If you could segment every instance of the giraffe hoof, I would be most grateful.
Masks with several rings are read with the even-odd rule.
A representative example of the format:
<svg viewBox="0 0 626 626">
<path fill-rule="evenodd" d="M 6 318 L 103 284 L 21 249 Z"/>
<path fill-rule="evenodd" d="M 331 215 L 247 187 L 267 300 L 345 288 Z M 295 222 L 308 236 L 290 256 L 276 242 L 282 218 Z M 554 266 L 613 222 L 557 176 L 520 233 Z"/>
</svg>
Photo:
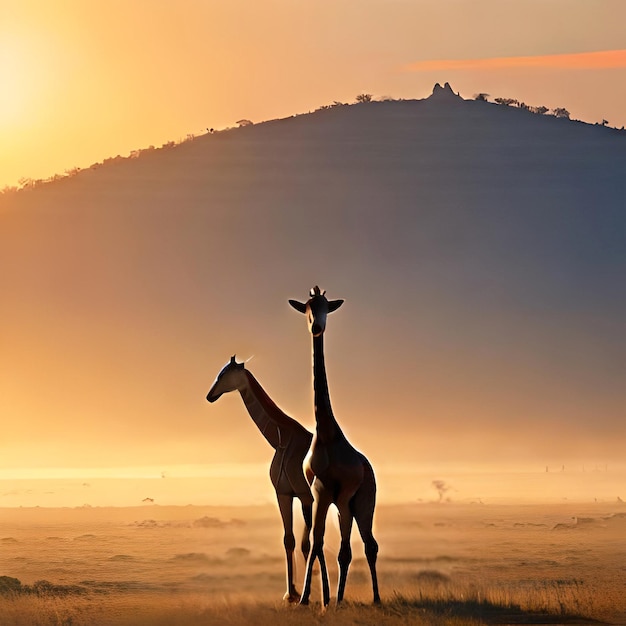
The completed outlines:
<svg viewBox="0 0 626 626">
<path fill-rule="evenodd" d="M 290 603 L 288 604 L 293 604 L 299 602 L 300 600 L 300 594 L 296 591 L 291 592 L 287 591 L 283 597 L 283 601 Z"/>
</svg>

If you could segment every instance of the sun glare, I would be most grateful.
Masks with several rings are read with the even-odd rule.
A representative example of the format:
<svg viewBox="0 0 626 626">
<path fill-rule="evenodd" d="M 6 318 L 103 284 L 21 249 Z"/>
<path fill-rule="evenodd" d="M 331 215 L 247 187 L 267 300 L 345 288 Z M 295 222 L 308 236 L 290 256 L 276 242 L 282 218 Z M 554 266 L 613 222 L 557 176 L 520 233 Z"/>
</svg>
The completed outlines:
<svg viewBox="0 0 626 626">
<path fill-rule="evenodd" d="M 24 44 L 13 35 L 4 32 L 0 40 L 0 124 L 1 128 L 7 128 L 19 121 L 21 113 L 24 109 L 29 99 L 29 91 L 32 91 L 32 82 L 29 76 L 28 61 Z"/>
<path fill-rule="evenodd" d="M 59 55 L 60 51 L 53 40 L 44 32 L 37 30 L 26 32 L 6 23 L 0 31 L 0 127 L 4 136 L 17 133 L 35 125 L 45 112 L 51 105 L 49 94 L 51 88 L 58 90 L 62 88 L 62 82 L 59 75 L 59 68 L 62 64 Z"/>
</svg>

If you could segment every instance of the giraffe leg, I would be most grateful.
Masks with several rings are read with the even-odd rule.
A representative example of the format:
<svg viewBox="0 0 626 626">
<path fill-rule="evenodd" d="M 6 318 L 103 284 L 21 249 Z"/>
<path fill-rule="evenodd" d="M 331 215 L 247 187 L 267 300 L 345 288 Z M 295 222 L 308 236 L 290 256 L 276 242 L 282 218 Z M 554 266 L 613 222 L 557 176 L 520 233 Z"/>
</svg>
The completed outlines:
<svg viewBox="0 0 626 626">
<path fill-rule="evenodd" d="M 311 502 L 309 502 L 301 496 L 302 513 L 304 520 L 304 527 L 301 542 L 301 549 L 304 556 L 305 563 L 306 563 L 311 547 L 310 540 L 310 536 L 312 525 L 312 496 L 311 498 Z"/>
<path fill-rule="evenodd" d="M 312 518 L 313 496 L 311 492 L 310 485 L 313 479 L 312 472 L 304 470 L 300 454 L 294 454 L 287 460 L 286 467 L 286 475 L 293 491 L 301 503 L 304 525 L 303 534 L 301 540 L 301 549 L 306 563 L 311 546 L 310 541 L 310 534 L 312 526 Z"/>
<path fill-rule="evenodd" d="M 380 599 L 377 576 L 376 565 L 378 550 L 378 544 L 374 538 L 370 527 L 369 533 L 362 535 L 365 547 L 365 552 L 371 574 L 373 594 L 373 601 L 375 604 L 379 604 L 381 600 Z"/>
<path fill-rule="evenodd" d="M 289 602 L 298 602 L 299 596 L 294 584 L 293 563 L 293 556 L 296 544 L 293 529 L 293 513 L 292 509 L 293 499 L 291 495 L 277 494 L 278 503 L 283 523 L 284 533 L 284 543 L 286 558 L 286 564 L 287 590 L 283 598 Z"/>
<path fill-rule="evenodd" d="M 315 560 L 319 560 L 323 601 L 323 605 L 326 606 L 330 603 L 330 592 L 328 580 L 328 575 L 323 551 L 326 517 L 331 501 L 331 495 L 318 485 L 318 489 L 314 489 L 315 494 L 315 498 L 313 506 L 313 545 L 310 553 L 308 559 L 303 590 L 299 604 L 308 605 L 311 591 L 312 572 Z"/>
<path fill-rule="evenodd" d="M 341 544 L 338 556 L 339 572 L 339 578 L 337 596 L 337 604 L 339 604 L 343 599 L 348 572 L 352 557 L 352 553 L 350 541 L 353 519 L 353 515 L 348 502 L 345 499 L 337 503 L 339 514 L 339 521 L 341 537 Z"/>
<path fill-rule="evenodd" d="M 372 579 L 373 597 L 373 602 L 377 604 L 380 603 L 376 566 L 378 550 L 378 544 L 375 539 L 372 532 L 374 510 L 375 508 L 375 485 L 373 490 L 361 487 L 355 496 L 353 502 L 353 506 L 354 516 L 361 536 L 364 543 L 365 552 Z"/>
</svg>

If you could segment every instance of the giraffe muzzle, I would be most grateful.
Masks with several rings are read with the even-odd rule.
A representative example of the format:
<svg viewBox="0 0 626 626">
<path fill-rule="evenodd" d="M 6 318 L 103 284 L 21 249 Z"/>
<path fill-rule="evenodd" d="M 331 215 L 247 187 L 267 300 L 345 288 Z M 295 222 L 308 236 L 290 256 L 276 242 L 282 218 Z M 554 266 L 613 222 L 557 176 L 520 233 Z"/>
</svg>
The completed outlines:
<svg viewBox="0 0 626 626">
<path fill-rule="evenodd" d="M 320 324 L 315 323 L 311 326 L 311 330 L 313 337 L 318 337 L 322 334 L 324 329 L 323 328 Z"/>
<path fill-rule="evenodd" d="M 222 394 L 212 394 L 210 391 L 206 397 L 206 400 L 210 403 L 212 403 L 219 399 L 220 398 Z"/>
</svg>

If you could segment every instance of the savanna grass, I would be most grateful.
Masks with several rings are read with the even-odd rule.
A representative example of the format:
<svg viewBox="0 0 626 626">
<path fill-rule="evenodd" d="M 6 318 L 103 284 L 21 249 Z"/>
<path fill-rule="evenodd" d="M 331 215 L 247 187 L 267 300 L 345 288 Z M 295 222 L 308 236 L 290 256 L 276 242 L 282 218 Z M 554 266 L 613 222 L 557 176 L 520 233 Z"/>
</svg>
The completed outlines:
<svg viewBox="0 0 626 626">
<path fill-rule="evenodd" d="M 199 593 L 166 595 L 161 593 L 125 594 L 55 594 L 52 587 L 48 593 L 11 593 L 0 596 L 0 625 L 5 626 L 239 626 L 251 624 L 262 626 L 311 626 L 321 624 L 348 626 L 394 626 L 398 625 L 449 626 L 495 624 L 583 624 L 592 622 L 592 599 L 581 591 L 581 586 L 567 581 L 553 583 L 526 589 L 480 588 L 475 585 L 452 585 L 424 588 L 415 593 L 393 593 L 378 606 L 365 602 L 346 601 L 339 608 L 333 604 L 324 610 L 318 602 L 308 607 L 291 606 L 278 602 L 271 603 L 245 594 L 209 598 Z"/>
</svg>

